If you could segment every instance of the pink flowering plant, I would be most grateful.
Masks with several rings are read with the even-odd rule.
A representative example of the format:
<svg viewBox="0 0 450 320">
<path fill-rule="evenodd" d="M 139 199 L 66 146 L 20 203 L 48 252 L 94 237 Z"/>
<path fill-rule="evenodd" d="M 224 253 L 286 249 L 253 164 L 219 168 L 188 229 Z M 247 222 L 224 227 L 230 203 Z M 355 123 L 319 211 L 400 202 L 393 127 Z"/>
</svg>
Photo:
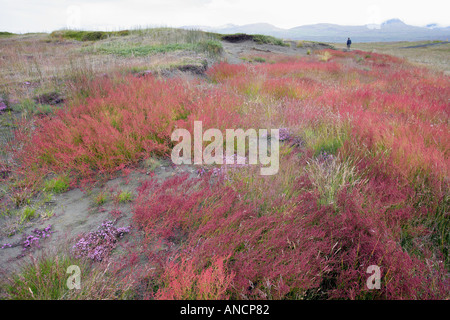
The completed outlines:
<svg viewBox="0 0 450 320">
<path fill-rule="evenodd" d="M 124 236 L 124 234 L 130 232 L 130 226 L 116 228 L 114 225 L 115 221 L 106 221 L 95 231 L 89 233 L 81 238 L 73 247 L 74 252 L 77 258 L 84 257 L 88 257 L 88 258 L 98 262 L 104 260 L 116 246 L 118 240 Z"/>
<path fill-rule="evenodd" d="M 34 248 L 40 248 L 40 241 L 49 237 L 55 231 L 52 231 L 52 225 L 48 225 L 46 228 L 40 229 L 37 228 L 31 231 L 31 234 L 25 234 L 19 242 L 13 244 L 9 243 L 6 243 L 1 246 L 1 249 L 12 248 L 12 247 L 21 246 L 24 253 L 33 249 Z"/>
</svg>

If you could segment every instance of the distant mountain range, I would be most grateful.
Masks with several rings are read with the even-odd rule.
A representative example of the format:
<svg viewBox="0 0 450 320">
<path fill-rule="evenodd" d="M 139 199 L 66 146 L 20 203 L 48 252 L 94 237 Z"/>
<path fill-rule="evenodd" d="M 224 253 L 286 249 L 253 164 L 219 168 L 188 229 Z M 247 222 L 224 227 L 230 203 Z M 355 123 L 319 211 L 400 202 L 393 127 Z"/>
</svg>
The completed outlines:
<svg viewBox="0 0 450 320">
<path fill-rule="evenodd" d="M 345 26 L 324 23 L 300 26 L 289 29 L 282 29 L 267 23 L 248 24 L 241 26 L 230 24 L 219 27 L 197 26 L 187 26 L 181 27 L 187 29 L 197 29 L 225 34 L 243 33 L 252 34 L 260 34 L 269 35 L 281 38 L 295 40 L 304 40 L 330 42 L 345 42 L 349 36 L 353 42 L 371 42 L 394 41 L 446 40 L 450 38 L 450 27 L 442 27 L 436 24 L 432 24 L 422 27 L 408 25 L 398 19 L 390 19 L 379 25 Z"/>
</svg>

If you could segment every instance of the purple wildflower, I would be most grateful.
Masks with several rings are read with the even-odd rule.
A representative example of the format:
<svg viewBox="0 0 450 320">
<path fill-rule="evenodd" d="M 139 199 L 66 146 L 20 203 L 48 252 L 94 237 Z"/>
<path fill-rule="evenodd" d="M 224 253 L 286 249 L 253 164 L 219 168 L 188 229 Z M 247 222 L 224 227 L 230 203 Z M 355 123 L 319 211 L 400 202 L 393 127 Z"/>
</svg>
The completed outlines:
<svg viewBox="0 0 450 320">
<path fill-rule="evenodd" d="M 1 113 L 7 109 L 7 106 L 4 102 L 0 101 L 0 113 Z"/>
<path fill-rule="evenodd" d="M 304 140 L 300 137 L 293 134 L 291 132 L 288 128 L 280 128 L 279 131 L 279 141 L 289 142 L 290 145 L 294 147 L 300 147 L 304 145 Z"/>
<path fill-rule="evenodd" d="M 290 139 L 291 137 L 289 130 L 290 129 L 284 128 L 280 128 L 279 131 L 279 141 L 282 141 Z"/>
<path fill-rule="evenodd" d="M 43 229 L 37 229 L 37 228 L 32 231 L 30 235 L 26 235 L 23 242 L 22 243 L 23 251 L 28 250 L 34 247 L 36 247 L 40 248 L 39 241 L 46 238 L 50 236 L 50 234 L 54 232 L 52 230 L 51 232 L 52 225 L 49 225 L 49 226 Z"/>
<path fill-rule="evenodd" d="M 123 234 L 130 232 L 131 226 L 117 228 L 113 226 L 114 222 L 110 221 L 106 221 L 95 231 L 89 233 L 80 239 L 78 241 L 73 247 L 75 253 L 78 258 L 84 256 L 96 261 L 102 261 L 116 246 L 117 241 L 125 235 Z"/>
</svg>

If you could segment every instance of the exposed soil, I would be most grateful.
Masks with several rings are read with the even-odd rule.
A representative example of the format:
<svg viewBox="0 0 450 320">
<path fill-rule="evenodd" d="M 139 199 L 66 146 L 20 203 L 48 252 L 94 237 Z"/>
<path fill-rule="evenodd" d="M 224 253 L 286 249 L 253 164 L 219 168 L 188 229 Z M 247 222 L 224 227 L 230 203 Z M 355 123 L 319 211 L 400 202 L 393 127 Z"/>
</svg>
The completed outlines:
<svg viewBox="0 0 450 320">
<path fill-rule="evenodd" d="M 57 105 L 64 102 L 64 97 L 62 97 L 59 93 L 55 92 L 49 92 L 51 93 L 47 93 L 39 95 L 34 98 L 35 102 L 40 104 Z"/>
<path fill-rule="evenodd" d="M 253 41 L 253 37 L 252 35 L 244 34 L 236 34 L 232 35 L 227 35 L 222 37 L 222 41 L 223 40 L 226 42 L 237 43 L 245 41 Z"/>
<path fill-rule="evenodd" d="M 302 46 L 298 47 L 295 41 L 286 42 L 290 45 L 288 46 L 282 46 L 270 44 L 259 44 L 251 40 L 244 40 L 246 39 L 235 42 L 221 41 L 224 49 L 224 59 L 231 64 L 236 64 L 243 63 L 243 57 L 250 55 L 256 55 L 260 53 L 267 53 L 289 55 L 307 55 L 308 51 L 331 48 L 331 46 L 323 43 L 305 42 Z"/>
<path fill-rule="evenodd" d="M 152 172 L 144 172 L 134 171 L 125 177 L 119 177 L 109 181 L 102 186 L 87 190 L 77 188 L 56 196 L 47 207 L 52 207 L 54 214 L 49 218 L 38 217 L 30 221 L 22 231 L 8 237 L 3 231 L 0 237 L 0 248 L 6 244 L 6 248 L 0 249 L 0 275 L 5 275 L 16 270 L 31 258 L 47 252 L 52 252 L 60 248 L 68 249 L 74 245 L 78 236 L 94 231 L 105 221 L 117 221 L 115 226 L 120 227 L 130 226 L 132 217 L 132 202 L 122 203 L 116 203 L 110 196 L 104 205 L 98 206 L 93 199 L 101 192 L 108 194 L 114 194 L 124 190 L 130 191 L 135 198 L 137 194 L 136 189 L 144 181 L 151 179 L 156 179 L 160 182 L 179 173 L 187 173 L 192 177 L 197 176 L 197 169 L 191 166 L 172 166 L 169 161 L 161 161 L 161 165 Z M 23 250 L 24 236 L 31 234 L 34 229 L 41 230 L 51 225 L 52 236 L 39 241 L 39 247 Z M 0 217 L 0 230 L 8 229 L 9 225 L 12 221 L 12 217 Z M 138 231 L 132 230 L 128 237 L 138 236 Z"/>
<path fill-rule="evenodd" d="M 151 74 L 155 76 L 159 76 L 167 78 L 178 77 L 180 76 L 198 78 L 206 77 L 205 73 L 208 68 L 208 61 L 203 60 L 198 63 L 189 63 L 165 69 L 155 71 L 147 70 L 140 72 L 135 75 L 138 77 L 142 77 Z"/>
</svg>

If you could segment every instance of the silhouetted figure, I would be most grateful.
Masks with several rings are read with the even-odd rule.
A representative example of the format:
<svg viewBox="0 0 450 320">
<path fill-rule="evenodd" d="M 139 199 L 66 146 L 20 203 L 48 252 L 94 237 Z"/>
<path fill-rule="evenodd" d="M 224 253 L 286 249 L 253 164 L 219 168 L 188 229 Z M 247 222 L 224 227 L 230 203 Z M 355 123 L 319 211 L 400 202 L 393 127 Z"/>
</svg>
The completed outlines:
<svg viewBox="0 0 450 320">
<path fill-rule="evenodd" d="M 348 38 L 347 43 L 346 42 L 348 50 L 350 50 L 350 47 L 352 42 L 350 38 Z"/>
</svg>

